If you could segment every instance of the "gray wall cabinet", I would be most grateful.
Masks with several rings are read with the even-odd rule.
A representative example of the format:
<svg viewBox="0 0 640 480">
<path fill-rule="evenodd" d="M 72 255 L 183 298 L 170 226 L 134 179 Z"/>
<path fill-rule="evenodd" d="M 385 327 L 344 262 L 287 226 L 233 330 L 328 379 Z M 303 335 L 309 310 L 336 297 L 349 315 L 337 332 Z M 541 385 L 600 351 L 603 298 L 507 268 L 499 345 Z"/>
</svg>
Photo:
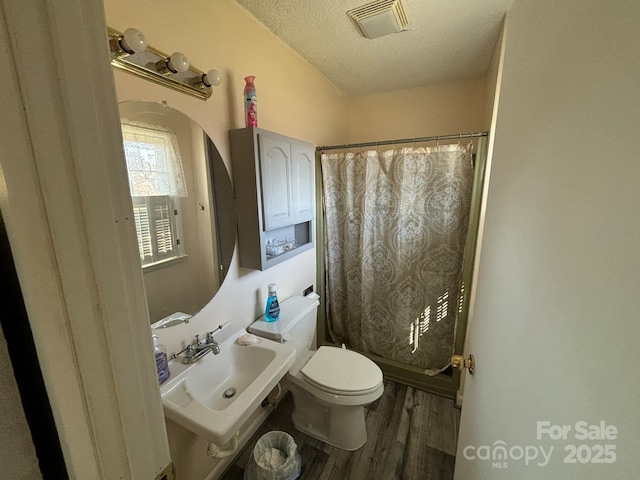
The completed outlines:
<svg viewBox="0 0 640 480">
<path fill-rule="evenodd" d="M 240 265 L 246 268 L 264 270 L 313 247 L 314 243 L 314 224 L 315 180 L 314 147 L 309 143 L 255 127 L 230 130 L 230 140 L 235 196 L 238 219 L 238 237 Z"/>
</svg>

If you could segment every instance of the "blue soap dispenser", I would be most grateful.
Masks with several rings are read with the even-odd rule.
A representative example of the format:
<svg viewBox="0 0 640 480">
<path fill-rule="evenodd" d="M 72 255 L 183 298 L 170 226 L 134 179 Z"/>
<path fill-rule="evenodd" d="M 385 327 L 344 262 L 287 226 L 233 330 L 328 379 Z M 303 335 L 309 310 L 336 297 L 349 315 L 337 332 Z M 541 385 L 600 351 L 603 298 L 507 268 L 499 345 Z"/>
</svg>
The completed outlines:
<svg viewBox="0 0 640 480">
<path fill-rule="evenodd" d="M 280 313 L 280 309 L 277 297 L 276 290 L 276 283 L 268 284 L 268 296 L 265 309 L 265 321 L 270 322 L 274 322 L 278 320 Z"/>
<path fill-rule="evenodd" d="M 156 361 L 157 372 L 159 384 L 163 384 L 170 376 L 170 372 L 168 364 L 168 360 L 166 350 L 164 346 L 158 343 L 158 337 L 154 335 L 153 338 L 155 359 Z"/>
</svg>

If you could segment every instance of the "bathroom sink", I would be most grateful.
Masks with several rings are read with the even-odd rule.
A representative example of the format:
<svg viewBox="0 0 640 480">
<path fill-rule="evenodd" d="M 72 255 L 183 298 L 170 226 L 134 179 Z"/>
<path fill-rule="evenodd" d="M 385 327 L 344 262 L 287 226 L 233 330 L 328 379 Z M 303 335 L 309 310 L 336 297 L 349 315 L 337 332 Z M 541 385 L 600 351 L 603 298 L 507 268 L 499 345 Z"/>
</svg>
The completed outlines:
<svg viewBox="0 0 640 480">
<path fill-rule="evenodd" d="M 169 362 L 171 378 L 160 387 L 165 416 L 187 429 L 219 445 L 224 445 L 228 442 L 288 371 L 295 359 L 295 351 L 293 347 L 258 337 L 258 344 L 244 346 L 237 343 L 237 338 L 245 334 L 246 330 L 224 331 L 234 327 L 230 326 L 215 335 L 220 347 L 220 354 L 209 353 L 196 363 L 189 365 L 183 365 L 180 358 Z"/>
</svg>

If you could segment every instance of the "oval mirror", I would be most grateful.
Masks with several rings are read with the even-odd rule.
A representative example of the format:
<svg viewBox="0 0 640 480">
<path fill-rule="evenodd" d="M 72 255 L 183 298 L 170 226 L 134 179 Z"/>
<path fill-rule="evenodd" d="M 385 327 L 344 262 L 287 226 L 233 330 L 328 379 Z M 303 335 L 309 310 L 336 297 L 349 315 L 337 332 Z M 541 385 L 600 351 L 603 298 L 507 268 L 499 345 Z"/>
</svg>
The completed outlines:
<svg viewBox="0 0 640 480">
<path fill-rule="evenodd" d="M 191 118 L 175 109 L 159 103 L 139 101 L 128 101 L 120 104 L 120 111 L 126 160 L 139 250 L 150 317 L 152 324 L 178 313 L 193 315 L 212 299 L 223 282 L 230 264 L 235 244 L 236 224 L 233 192 L 230 179 L 223 161 L 212 140 Z"/>
</svg>

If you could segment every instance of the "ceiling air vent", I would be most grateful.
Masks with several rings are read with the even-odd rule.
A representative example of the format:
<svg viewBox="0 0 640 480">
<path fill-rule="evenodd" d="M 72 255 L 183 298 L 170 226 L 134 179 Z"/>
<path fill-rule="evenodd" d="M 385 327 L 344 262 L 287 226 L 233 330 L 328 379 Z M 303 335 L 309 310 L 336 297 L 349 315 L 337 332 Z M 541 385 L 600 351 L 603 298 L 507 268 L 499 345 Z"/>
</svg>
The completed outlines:
<svg viewBox="0 0 640 480">
<path fill-rule="evenodd" d="M 378 0 L 346 12 L 360 33 L 365 37 L 370 39 L 380 37 L 386 35 L 403 31 L 408 24 L 404 6 L 401 0 Z"/>
</svg>

